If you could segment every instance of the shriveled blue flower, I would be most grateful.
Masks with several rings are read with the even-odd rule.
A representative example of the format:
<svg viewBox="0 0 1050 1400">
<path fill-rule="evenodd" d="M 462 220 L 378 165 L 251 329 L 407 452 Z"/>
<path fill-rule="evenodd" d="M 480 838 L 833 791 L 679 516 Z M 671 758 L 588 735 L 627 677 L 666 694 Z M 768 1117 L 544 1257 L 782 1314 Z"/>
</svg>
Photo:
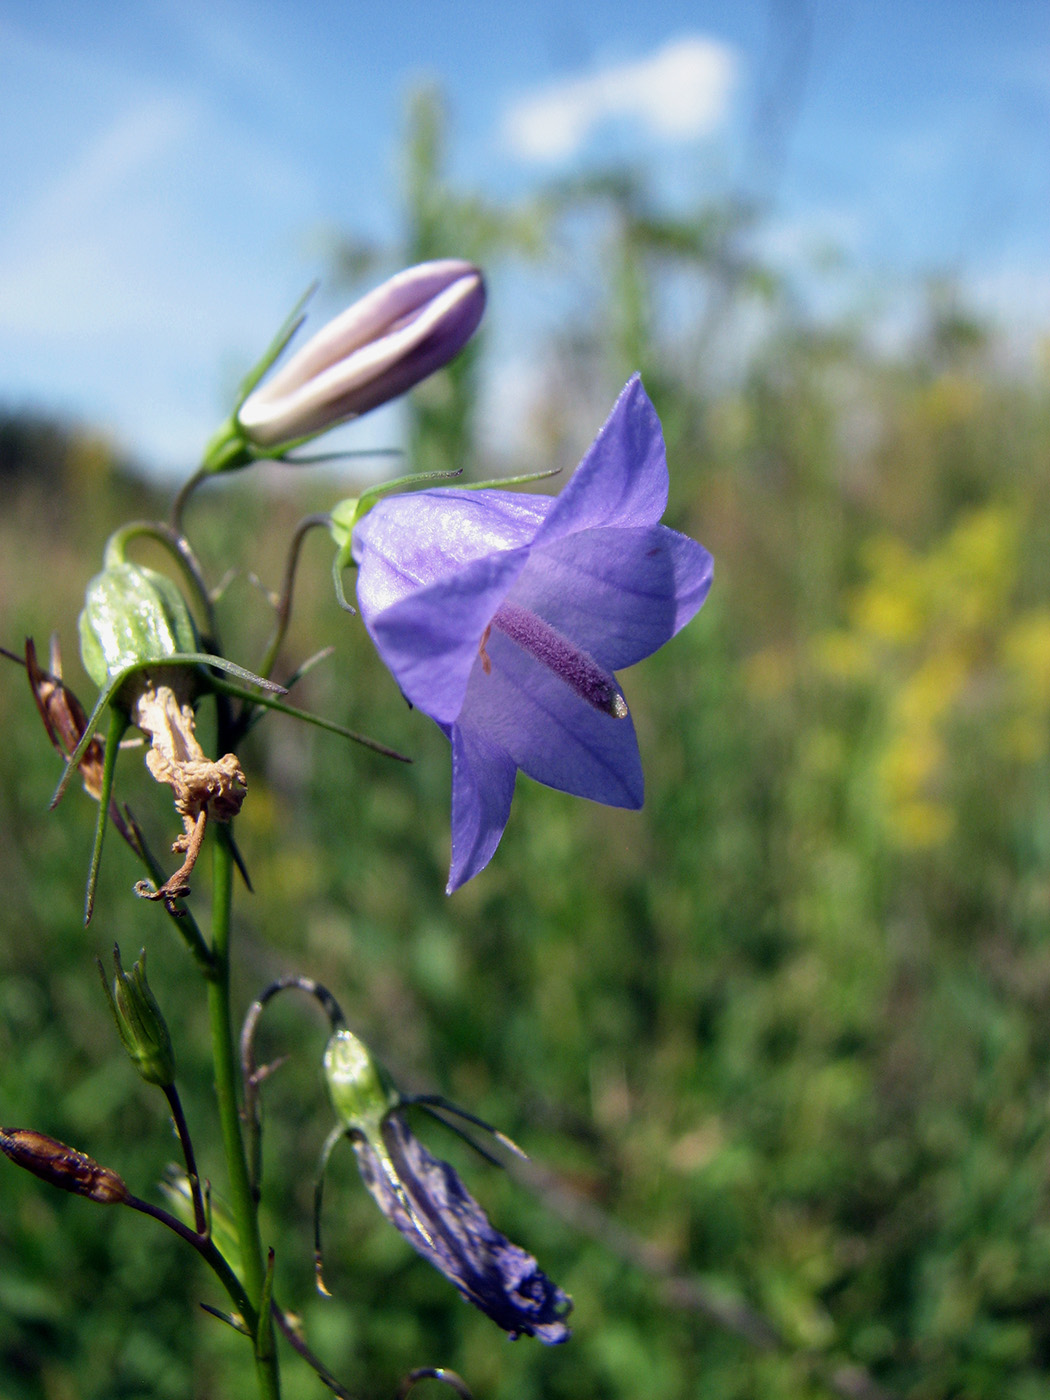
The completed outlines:
<svg viewBox="0 0 1050 1400">
<path fill-rule="evenodd" d="M 368 1138 L 355 1136 L 354 1143 L 362 1178 L 383 1213 L 419 1253 L 446 1276 L 463 1295 L 514 1338 L 532 1334 L 548 1345 L 566 1341 L 571 1333 L 564 1319 L 572 1307 L 571 1300 L 539 1267 L 534 1257 L 495 1229 L 450 1164 L 432 1155 L 395 1109 L 384 1118 L 380 1129 L 385 1150 L 382 1159 Z"/>
<path fill-rule="evenodd" d="M 485 868 L 507 825 L 517 770 L 549 786 L 613 806 L 639 808 L 643 800 L 643 778 L 634 727 L 614 673 L 647 657 L 678 632 L 702 605 L 711 583 L 712 559 L 699 544 L 659 523 L 667 503 L 668 471 L 660 422 L 637 375 L 624 388 L 611 414 L 558 498 L 493 490 L 436 489 L 382 499 L 353 528 L 353 555 L 359 567 L 357 593 L 365 626 L 408 700 L 437 722 L 451 742 L 453 754 L 451 892 Z"/>
<path fill-rule="evenodd" d="M 335 1011 L 332 1035 L 324 1053 L 323 1072 L 339 1124 L 327 1141 L 322 1158 L 322 1177 L 331 1149 L 345 1135 L 353 1142 L 363 1180 L 383 1213 L 419 1254 L 446 1276 L 466 1298 L 512 1336 L 531 1335 L 550 1345 L 566 1341 L 571 1333 L 565 1321 L 573 1301 L 541 1271 L 534 1257 L 496 1230 L 450 1165 L 432 1155 L 411 1130 L 404 1115 L 413 1102 L 433 1113 L 439 1108 L 456 1131 L 455 1119 L 468 1122 L 515 1152 L 521 1152 L 508 1139 L 477 1118 L 445 1100 L 428 1095 L 405 1099 L 363 1041 L 348 1029 L 330 999 L 329 1012 Z M 316 1200 L 317 1256 L 320 1282 L 319 1191 Z"/>
</svg>

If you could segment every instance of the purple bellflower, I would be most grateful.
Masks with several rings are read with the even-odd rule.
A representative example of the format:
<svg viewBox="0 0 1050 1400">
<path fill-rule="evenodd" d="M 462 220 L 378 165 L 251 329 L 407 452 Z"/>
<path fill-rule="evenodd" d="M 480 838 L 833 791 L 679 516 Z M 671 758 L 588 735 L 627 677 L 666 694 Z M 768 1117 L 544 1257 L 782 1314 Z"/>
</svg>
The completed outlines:
<svg viewBox="0 0 1050 1400">
<path fill-rule="evenodd" d="M 712 558 L 701 545 L 659 523 L 667 503 L 668 471 L 660 422 L 637 375 L 623 390 L 602 429 L 558 498 L 496 490 L 434 489 L 382 499 L 352 527 L 361 614 L 375 645 L 409 702 L 434 719 L 452 743 L 452 854 L 448 893 L 480 872 L 492 857 L 507 822 L 518 769 L 548 786 L 613 806 L 639 808 L 643 800 L 643 777 L 634 726 L 614 672 L 650 656 L 690 620 L 706 598 L 712 576 Z"/>
</svg>

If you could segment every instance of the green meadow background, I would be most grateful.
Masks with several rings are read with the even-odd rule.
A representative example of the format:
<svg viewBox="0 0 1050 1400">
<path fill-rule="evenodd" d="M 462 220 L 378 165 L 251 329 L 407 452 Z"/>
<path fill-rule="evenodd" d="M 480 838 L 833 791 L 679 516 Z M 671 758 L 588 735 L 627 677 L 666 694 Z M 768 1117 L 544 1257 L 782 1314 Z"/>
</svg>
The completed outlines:
<svg viewBox="0 0 1050 1400">
<path fill-rule="evenodd" d="M 415 395 L 411 466 L 469 465 L 473 475 L 574 464 L 631 370 L 640 369 L 665 425 L 671 472 L 669 524 L 702 540 L 717 560 L 710 601 L 679 638 L 623 678 L 647 769 L 643 812 L 610 811 L 520 780 L 509 828 L 488 871 L 447 899 L 449 751 L 437 728 L 406 707 L 359 625 L 335 606 L 322 536 L 307 539 L 284 671 L 327 644 L 336 650 L 296 688 L 295 702 L 409 752 L 408 768 L 276 715 L 256 728 L 243 755 L 251 789 L 237 831 L 255 891 L 237 890 L 235 1000 L 240 1013 L 272 978 L 292 970 L 320 979 L 407 1088 L 442 1092 L 507 1131 L 557 1177 L 557 1186 L 514 1181 L 425 1119 L 419 1133 L 457 1166 L 493 1219 L 576 1298 L 574 1338 L 560 1349 L 507 1340 L 390 1230 L 360 1183 L 349 1146 L 334 1156 L 324 1209 L 330 1300 L 313 1290 L 310 1219 L 315 1158 L 331 1123 L 318 1070 L 326 1032 L 313 1004 L 290 993 L 266 1013 L 263 1053 L 289 1059 L 266 1087 L 264 1239 L 277 1247 L 277 1295 L 354 1396 L 390 1398 L 413 1366 L 452 1366 L 484 1400 L 806 1400 L 829 1396 L 1037 1400 L 1050 1383 L 1050 358 L 1018 364 L 946 282 L 910 288 L 914 328 L 892 351 L 872 349 L 870 308 L 814 320 L 793 282 L 746 254 L 758 215 L 721 204 L 671 217 L 630 170 L 546 195 L 527 208 L 491 209 L 442 181 L 439 130 L 421 112 L 414 133 L 401 260 L 440 254 L 587 267 L 572 316 L 548 344 L 550 390 L 527 460 L 491 460 L 474 436 L 487 341 Z M 164 911 L 131 896 L 140 869 L 111 832 L 93 924 L 81 920 L 95 807 L 77 786 L 47 814 L 59 768 L 19 669 L 0 661 L 0 1121 L 47 1132 L 98 1157 L 150 1199 L 176 1149 L 164 1106 L 123 1059 L 93 963 L 118 941 L 128 962 L 141 948 L 176 1041 L 180 1081 L 203 1172 L 222 1193 L 202 986 Z M 148 1220 L 55 1192 L 0 1162 L 0 1397 L 6 1400 L 245 1396 L 252 1382 L 243 1341 L 197 1306 L 225 1301 L 194 1255 Z M 72 688 L 93 699 L 76 657 L 76 612 L 111 528 L 169 506 L 90 432 L 10 411 L 0 424 L 0 643 L 13 650 L 58 630 Z M 206 485 L 188 511 L 187 528 L 215 580 L 234 570 L 219 607 L 233 658 L 251 667 L 262 650 L 291 528 L 352 489 L 352 481 L 248 474 Z M 130 750 L 117 781 L 158 853 L 176 835 L 172 807 Z M 348 240 L 339 267 L 366 281 L 383 259 Z M 324 1393 L 290 1354 L 283 1371 L 288 1400 Z M 726 355 L 748 314 L 762 321 L 749 354 Z M 206 867 L 193 888 L 203 922 L 209 901 Z"/>
</svg>

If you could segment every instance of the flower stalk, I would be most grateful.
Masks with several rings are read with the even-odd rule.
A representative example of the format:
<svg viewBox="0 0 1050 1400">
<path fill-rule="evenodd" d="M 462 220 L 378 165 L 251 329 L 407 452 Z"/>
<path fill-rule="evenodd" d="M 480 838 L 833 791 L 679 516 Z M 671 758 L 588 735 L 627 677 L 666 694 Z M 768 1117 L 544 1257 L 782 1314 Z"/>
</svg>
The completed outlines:
<svg viewBox="0 0 1050 1400">
<path fill-rule="evenodd" d="M 213 973 L 207 986 L 216 1095 L 230 1194 L 230 1203 L 237 1231 L 244 1274 L 243 1286 L 257 1316 L 263 1301 L 266 1279 L 258 1221 L 258 1206 L 253 1192 L 243 1138 L 238 1098 L 238 1076 L 230 1009 L 230 945 L 234 862 L 230 841 L 221 837 L 213 843 L 212 940 Z M 257 1338 L 265 1338 L 267 1343 L 256 1348 L 256 1375 L 261 1400 L 279 1400 L 280 1388 L 277 1352 L 272 1343 L 272 1321 L 267 1317 L 258 1323 Z"/>
</svg>

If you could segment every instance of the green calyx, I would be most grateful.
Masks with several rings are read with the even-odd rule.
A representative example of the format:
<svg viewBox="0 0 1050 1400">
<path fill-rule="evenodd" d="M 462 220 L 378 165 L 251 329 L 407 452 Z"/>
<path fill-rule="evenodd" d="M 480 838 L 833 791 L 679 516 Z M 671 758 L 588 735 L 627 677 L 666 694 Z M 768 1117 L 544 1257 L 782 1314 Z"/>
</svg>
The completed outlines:
<svg viewBox="0 0 1050 1400">
<path fill-rule="evenodd" d="M 200 471 L 200 475 L 209 475 L 241 468 L 250 465 L 258 455 L 252 448 L 235 414 L 226 421 L 207 444 L 203 453 Z"/>
<path fill-rule="evenodd" d="M 108 550 L 106 566 L 88 585 L 79 623 L 82 660 L 86 670 L 100 689 L 106 689 L 116 677 L 127 669 L 199 650 L 196 629 L 186 603 L 177 585 L 169 578 L 149 568 L 126 561 L 110 562 Z"/>
<path fill-rule="evenodd" d="M 114 955 L 116 975 L 111 988 L 100 961 L 98 965 L 101 978 L 121 1040 L 135 1068 L 146 1082 L 162 1087 L 169 1087 L 174 1082 L 175 1060 L 168 1028 L 146 978 L 144 950 L 128 974 L 122 966 L 119 949 L 115 944 Z"/>
<path fill-rule="evenodd" d="M 344 1026 L 334 1030 L 324 1053 L 323 1072 L 334 1110 L 346 1130 L 359 1132 L 370 1140 L 377 1137 L 382 1120 L 402 1102 L 401 1095 L 387 1072 L 361 1040 Z"/>
<path fill-rule="evenodd" d="M 193 481 L 214 474 L 243 468 L 260 459 L 280 458 L 295 442 L 282 444 L 272 449 L 264 449 L 251 442 L 238 417 L 239 410 L 249 395 L 279 358 L 305 319 L 305 306 L 316 289 L 315 282 L 299 300 L 264 353 L 244 378 L 238 388 L 233 412 L 208 443 L 203 453 L 201 465 Z"/>
<path fill-rule="evenodd" d="M 340 551 L 348 551 L 351 539 L 353 527 L 359 517 L 359 508 L 363 498 L 351 497 L 339 502 L 329 513 L 328 528 L 330 534 Z"/>
</svg>

